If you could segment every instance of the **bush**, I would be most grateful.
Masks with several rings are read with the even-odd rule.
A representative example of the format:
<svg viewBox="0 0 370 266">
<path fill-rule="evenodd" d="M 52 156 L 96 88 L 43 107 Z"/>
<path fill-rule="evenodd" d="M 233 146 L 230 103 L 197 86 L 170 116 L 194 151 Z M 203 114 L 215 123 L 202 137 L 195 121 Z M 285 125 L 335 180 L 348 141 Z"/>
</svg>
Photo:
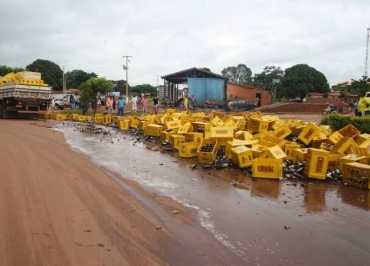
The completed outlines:
<svg viewBox="0 0 370 266">
<path fill-rule="evenodd" d="M 348 125 L 348 124 L 352 124 L 355 127 L 362 133 L 370 133 L 370 116 L 361 117 L 353 116 L 345 116 L 337 114 L 332 114 L 330 115 L 325 117 L 320 121 L 320 125 L 328 125 L 335 131 L 336 131 Z"/>
</svg>

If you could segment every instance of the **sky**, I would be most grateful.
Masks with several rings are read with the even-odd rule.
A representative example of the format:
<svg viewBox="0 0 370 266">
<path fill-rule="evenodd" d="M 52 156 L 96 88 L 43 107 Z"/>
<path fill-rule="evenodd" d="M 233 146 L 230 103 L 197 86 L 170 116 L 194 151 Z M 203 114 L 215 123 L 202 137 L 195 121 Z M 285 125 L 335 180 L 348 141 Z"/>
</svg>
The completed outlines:
<svg viewBox="0 0 370 266">
<path fill-rule="evenodd" d="M 204 67 L 219 75 L 224 68 L 244 64 L 252 70 L 252 74 L 262 73 L 264 66 L 272 65 L 286 69 L 298 64 L 307 64 L 325 75 L 330 85 L 361 78 L 365 72 L 367 34 L 370 27 L 370 0 L 278 0 L 272 1 L 256 0 L 106 0 L 14 0 L 0 2 L 0 65 L 24 68 L 38 59 L 50 60 L 66 71 L 80 70 L 113 80 L 126 80 L 126 73 L 130 86 L 149 84 L 155 86 L 163 84 L 162 76 L 195 67 Z M 126 56 L 130 56 L 127 74 L 123 67 L 126 63 Z M 370 77 L 369 61 L 367 70 Z"/>
</svg>

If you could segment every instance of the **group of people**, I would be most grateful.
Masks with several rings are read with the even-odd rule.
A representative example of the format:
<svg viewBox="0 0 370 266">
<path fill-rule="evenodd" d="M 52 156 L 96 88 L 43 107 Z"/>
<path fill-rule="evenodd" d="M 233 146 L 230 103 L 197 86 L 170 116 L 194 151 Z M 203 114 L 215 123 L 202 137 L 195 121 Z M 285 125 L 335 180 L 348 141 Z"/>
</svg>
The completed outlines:
<svg viewBox="0 0 370 266">
<path fill-rule="evenodd" d="M 359 98 L 354 102 L 348 103 L 347 104 L 343 98 L 342 97 L 336 108 L 333 104 L 329 104 L 329 106 L 324 110 L 325 114 L 329 114 L 333 112 L 338 112 L 339 114 L 343 114 L 344 110 L 344 109 L 347 105 L 349 108 L 349 115 L 352 116 L 361 116 L 359 117 L 370 115 L 370 98 L 367 97 L 365 92 L 361 92 Z"/>
</svg>

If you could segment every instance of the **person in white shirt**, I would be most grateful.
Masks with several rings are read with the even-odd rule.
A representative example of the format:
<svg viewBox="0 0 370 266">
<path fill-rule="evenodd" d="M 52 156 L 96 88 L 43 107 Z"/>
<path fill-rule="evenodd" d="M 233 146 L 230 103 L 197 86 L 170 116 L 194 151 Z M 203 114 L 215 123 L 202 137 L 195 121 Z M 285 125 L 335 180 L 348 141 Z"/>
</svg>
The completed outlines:
<svg viewBox="0 0 370 266">
<path fill-rule="evenodd" d="M 132 107 L 132 113 L 137 113 L 137 107 L 138 99 L 136 95 L 131 99 Z"/>
</svg>

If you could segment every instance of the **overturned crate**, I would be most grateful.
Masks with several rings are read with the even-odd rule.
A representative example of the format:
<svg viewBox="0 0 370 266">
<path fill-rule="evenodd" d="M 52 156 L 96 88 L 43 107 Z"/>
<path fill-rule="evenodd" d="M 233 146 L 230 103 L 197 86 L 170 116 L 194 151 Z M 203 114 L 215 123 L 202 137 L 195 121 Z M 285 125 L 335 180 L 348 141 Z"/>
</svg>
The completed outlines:
<svg viewBox="0 0 370 266">
<path fill-rule="evenodd" d="M 281 179 L 283 174 L 282 167 L 282 160 L 280 159 L 264 158 L 257 158 L 252 161 L 252 177 L 259 178 L 280 179 Z"/>
<path fill-rule="evenodd" d="M 366 164 L 359 163 L 353 162 L 355 163 L 348 163 L 343 166 L 343 180 L 344 184 L 355 187 L 366 189 L 370 190 L 370 166 Z"/>
</svg>

